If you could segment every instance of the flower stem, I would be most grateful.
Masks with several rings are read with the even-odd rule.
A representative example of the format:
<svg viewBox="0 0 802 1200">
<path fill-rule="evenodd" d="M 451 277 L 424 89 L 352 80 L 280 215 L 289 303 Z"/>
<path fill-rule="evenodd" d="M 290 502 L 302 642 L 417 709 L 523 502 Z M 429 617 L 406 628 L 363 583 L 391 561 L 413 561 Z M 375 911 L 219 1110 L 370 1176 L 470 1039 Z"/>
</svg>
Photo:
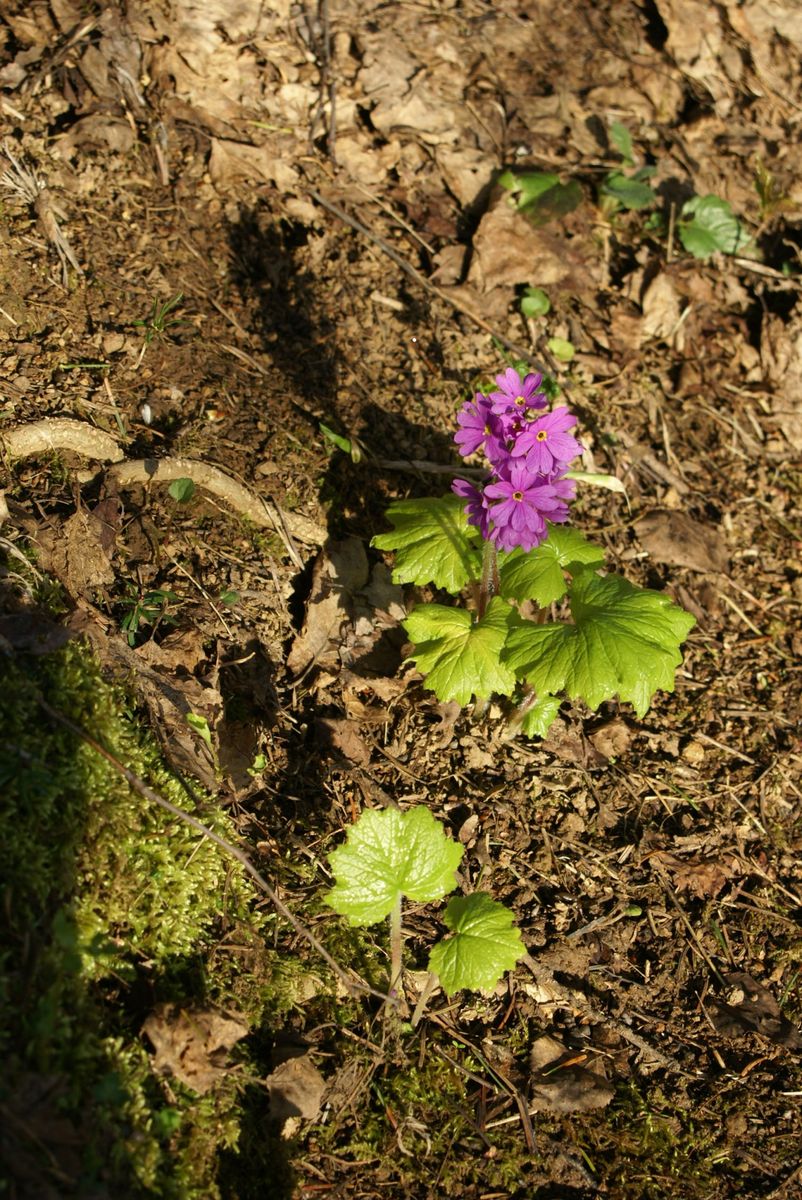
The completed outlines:
<svg viewBox="0 0 802 1200">
<path fill-rule="evenodd" d="M 495 543 L 489 539 L 485 539 L 483 547 L 482 568 L 478 601 L 478 616 L 480 620 L 484 616 L 490 601 L 499 589 L 499 579 L 497 561 L 497 549 Z"/>
<path fill-rule="evenodd" d="M 388 1005 L 397 1011 L 400 1006 L 400 1000 L 402 981 L 402 949 L 401 898 L 399 898 L 389 913 L 390 923 L 390 976 L 388 994 L 389 998 Z"/>
</svg>

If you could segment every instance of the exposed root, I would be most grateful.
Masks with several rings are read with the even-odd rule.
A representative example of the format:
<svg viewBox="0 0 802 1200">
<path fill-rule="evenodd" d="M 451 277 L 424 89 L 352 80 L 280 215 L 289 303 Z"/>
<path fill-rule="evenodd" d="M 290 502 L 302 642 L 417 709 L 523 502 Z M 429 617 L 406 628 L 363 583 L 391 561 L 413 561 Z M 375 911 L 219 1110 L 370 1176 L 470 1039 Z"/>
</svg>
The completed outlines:
<svg viewBox="0 0 802 1200">
<path fill-rule="evenodd" d="M 299 514 L 279 513 L 275 506 L 257 495 L 217 468 L 199 461 L 175 457 L 159 459 L 145 459 L 124 462 L 110 469 L 107 477 L 121 487 L 158 482 L 168 483 L 183 478 L 191 479 L 194 484 L 218 497 L 235 510 L 261 528 L 271 528 L 281 535 L 285 530 L 300 542 L 311 545 L 324 545 L 328 534 L 322 526 Z"/>
<path fill-rule="evenodd" d="M 113 437 L 88 423 L 68 418 L 47 418 L 17 427 L 9 431 L 0 431 L 0 442 L 11 459 L 25 458 L 42 453 L 69 450 L 93 460 L 104 462 L 120 462 L 124 456 L 123 451 Z"/>
<path fill-rule="evenodd" d="M 90 459 L 117 464 L 109 469 L 106 477 L 120 488 L 157 482 L 168 483 L 185 478 L 215 496 L 259 527 L 272 529 L 283 539 L 291 556 L 300 570 L 304 563 L 293 544 L 293 538 L 306 545 L 322 546 L 329 536 L 324 527 L 299 514 L 285 513 L 216 467 L 196 460 L 174 457 L 125 461 L 123 451 L 112 436 L 87 423 L 67 418 L 46 418 L 0 434 L 0 445 L 11 459 L 25 458 L 45 452 L 69 450 Z"/>
</svg>

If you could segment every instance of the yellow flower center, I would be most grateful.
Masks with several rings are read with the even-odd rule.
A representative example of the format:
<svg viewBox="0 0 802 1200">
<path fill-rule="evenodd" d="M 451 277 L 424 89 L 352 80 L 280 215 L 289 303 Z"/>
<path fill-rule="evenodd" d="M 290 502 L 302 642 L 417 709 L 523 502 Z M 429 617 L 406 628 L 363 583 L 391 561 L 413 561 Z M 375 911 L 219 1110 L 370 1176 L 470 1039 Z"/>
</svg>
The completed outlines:
<svg viewBox="0 0 802 1200">
<path fill-rule="evenodd" d="M 522 501 L 523 497 L 523 493 L 520 491 L 516 491 L 512 494 L 512 498 L 517 501 Z"/>
<path fill-rule="evenodd" d="M 548 434 L 546 430 L 540 430 L 536 436 L 536 441 L 543 442 L 547 440 Z"/>
<path fill-rule="evenodd" d="M 523 407 L 526 402 L 523 395 L 520 395 L 515 398 L 514 402 L 516 406 Z"/>
</svg>

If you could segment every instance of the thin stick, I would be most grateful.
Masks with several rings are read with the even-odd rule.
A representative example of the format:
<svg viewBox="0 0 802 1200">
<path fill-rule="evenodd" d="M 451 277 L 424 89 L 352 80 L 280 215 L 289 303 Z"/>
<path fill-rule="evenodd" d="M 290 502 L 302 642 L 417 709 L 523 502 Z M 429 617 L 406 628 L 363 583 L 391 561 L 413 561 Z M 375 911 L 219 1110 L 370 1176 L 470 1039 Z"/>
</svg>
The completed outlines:
<svg viewBox="0 0 802 1200">
<path fill-rule="evenodd" d="M 309 928 L 293 914 L 243 852 L 193 816 L 159 795 L 130 770 L 113 754 L 83 729 L 63 714 L 49 705 L 41 695 L 36 695 L 39 705 L 51 718 L 78 737 L 113 766 L 121 774 L 132 789 L 206 837 L 238 862 L 267 896 L 279 915 L 289 923 L 296 932 L 307 941 L 337 976 L 353 997 L 365 992 L 387 1002 L 387 995 L 373 989 L 364 981 L 345 971 L 329 953 Z"/>
</svg>

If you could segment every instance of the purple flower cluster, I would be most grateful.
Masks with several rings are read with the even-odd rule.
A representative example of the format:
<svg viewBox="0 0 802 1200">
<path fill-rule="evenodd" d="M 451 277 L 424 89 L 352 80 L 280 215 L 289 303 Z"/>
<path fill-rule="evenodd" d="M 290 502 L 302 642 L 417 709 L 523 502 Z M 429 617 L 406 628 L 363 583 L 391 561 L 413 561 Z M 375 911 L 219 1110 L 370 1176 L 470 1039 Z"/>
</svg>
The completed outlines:
<svg viewBox="0 0 802 1200">
<path fill-rule="evenodd" d="M 564 405 L 546 413 L 547 399 L 539 389 L 542 382 L 541 374 L 528 374 L 524 379 L 511 367 L 495 378 L 499 389 L 488 394 L 477 393 L 473 401 L 466 402 L 458 416 L 459 429 L 454 439 L 464 458 L 482 448 L 493 472 L 481 487 L 457 478 L 451 489 L 466 501 L 467 520 L 504 551 L 520 547 L 528 551 L 543 542 L 547 533 L 546 521 L 559 524 L 568 520 L 568 503 L 574 496 L 575 482 L 564 477 L 570 461 L 581 452 L 581 444 L 567 432 L 577 421 Z"/>
</svg>

